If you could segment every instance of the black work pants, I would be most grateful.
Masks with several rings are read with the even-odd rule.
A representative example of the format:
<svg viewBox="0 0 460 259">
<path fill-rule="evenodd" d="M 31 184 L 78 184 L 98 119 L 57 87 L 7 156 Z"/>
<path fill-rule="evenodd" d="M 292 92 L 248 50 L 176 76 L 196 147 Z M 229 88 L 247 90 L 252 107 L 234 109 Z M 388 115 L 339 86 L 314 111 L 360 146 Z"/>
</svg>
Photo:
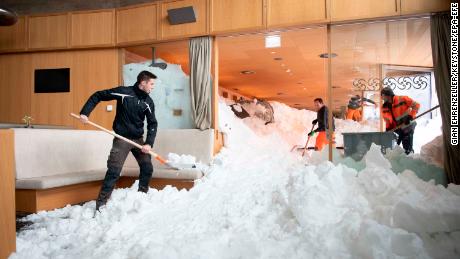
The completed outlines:
<svg viewBox="0 0 460 259">
<path fill-rule="evenodd" d="M 402 142 L 403 150 L 404 148 L 406 154 L 408 154 L 414 151 L 413 148 L 413 137 L 415 129 L 416 124 L 414 123 L 409 126 L 395 130 L 395 131 L 398 135 L 397 143 L 399 146 Z"/>
<path fill-rule="evenodd" d="M 110 196 L 118 179 L 119 179 L 122 168 L 127 157 L 130 151 L 133 154 L 140 168 L 138 191 L 147 192 L 148 190 L 149 183 L 153 173 L 153 167 L 150 154 L 143 153 L 140 149 L 120 139 L 114 138 L 112 148 L 107 163 L 108 170 L 107 171 L 97 200 L 96 201 L 96 209 L 97 209 L 106 203 Z M 130 139 L 133 141 L 141 145 L 144 143 L 142 138 L 137 139 Z"/>
</svg>

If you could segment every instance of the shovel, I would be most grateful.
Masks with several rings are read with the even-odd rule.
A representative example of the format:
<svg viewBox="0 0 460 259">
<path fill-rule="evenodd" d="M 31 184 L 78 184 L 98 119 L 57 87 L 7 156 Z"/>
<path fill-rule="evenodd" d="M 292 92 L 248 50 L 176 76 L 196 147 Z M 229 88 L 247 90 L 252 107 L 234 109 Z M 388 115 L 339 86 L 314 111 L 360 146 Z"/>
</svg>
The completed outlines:
<svg viewBox="0 0 460 259">
<path fill-rule="evenodd" d="M 310 136 L 309 134 L 307 140 L 307 141 L 305 145 L 304 149 L 302 153 L 302 158 L 305 154 L 306 150 L 307 150 L 309 141 L 311 137 Z M 310 132 L 312 131 L 315 125 L 316 124 L 313 124 L 311 129 Z"/>
<path fill-rule="evenodd" d="M 90 121 L 86 122 L 93 126 L 122 140 L 133 145 L 134 146 L 142 150 L 142 146 L 114 132 L 110 131 L 99 125 Z M 149 151 L 150 154 L 162 164 L 167 166 L 172 169 L 177 170 L 181 170 L 179 167 L 173 166 L 170 162 L 166 160 L 156 153 L 152 151 Z M 69 114 L 74 118 L 80 119 L 80 116 L 73 113 Z M 192 168 L 196 168 L 196 165 L 189 165 L 186 167 Z"/>
<path fill-rule="evenodd" d="M 414 118 L 413 120 L 415 120 L 421 117 L 430 112 L 431 112 L 436 109 L 440 107 L 440 105 L 438 105 L 422 113 Z M 405 125 L 406 124 L 402 124 L 398 126 L 391 130 L 389 130 L 389 132 L 393 132 L 398 129 Z"/>
</svg>

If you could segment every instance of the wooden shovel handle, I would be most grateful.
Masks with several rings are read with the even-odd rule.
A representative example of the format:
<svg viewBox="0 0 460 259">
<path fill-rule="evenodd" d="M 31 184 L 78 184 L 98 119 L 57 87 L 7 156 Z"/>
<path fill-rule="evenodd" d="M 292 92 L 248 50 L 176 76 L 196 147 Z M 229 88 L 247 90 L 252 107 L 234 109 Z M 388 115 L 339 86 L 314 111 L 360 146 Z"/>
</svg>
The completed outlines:
<svg viewBox="0 0 460 259">
<path fill-rule="evenodd" d="M 88 120 L 87 123 L 93 126 L 122 140 L 133 145 L 134 146 L 140 148 L 138 149 L 142 149 L 142 146 L 137 143 L 133 142 L 133 141 L 122 136 L 112 131 L 110 131 L 103 127 L 99 125 Z M 168 162 L 156 153 L 152 151 L 149 151 L 150 154 L 161 163 L 169 166 Z M 70 115 L 78 119 L 80 119 L 80 116 L 73 113 L 70 113 Z"/>
</svg>

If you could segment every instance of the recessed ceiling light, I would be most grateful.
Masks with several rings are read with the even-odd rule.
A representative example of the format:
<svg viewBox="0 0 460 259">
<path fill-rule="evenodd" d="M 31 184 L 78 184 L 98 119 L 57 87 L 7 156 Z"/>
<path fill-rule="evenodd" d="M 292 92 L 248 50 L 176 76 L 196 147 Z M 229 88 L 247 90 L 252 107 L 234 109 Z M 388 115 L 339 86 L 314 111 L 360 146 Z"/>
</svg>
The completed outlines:
<svg viewBox="0 0 460 259">
<path fill-rule="evenodd" d="M 321 58 L 328 58 L 329 56 L 329 54 L 327 53 L 323 53 L 318 56 Z M 331 53 L 331 58 L 334 58 L 338 56 L 336 53 Z"/>
<path fill-rule="evenodd" d="M 271 54 L 276 54 L 276 52 L 274 51 L 272 51 Z"/>
<path fill-rule="evenodd" d="M 286 72 L 289 73 L 292 71 L 289 69 L 287 69 Z"/>
<path fill-rule="evenodd" d="M 255 71 L 249 70 L 243 70 L 245 71 L 241 71 L 240 73 L 245 75 L 254 74 L 255 74 Z"/>
<path fill-rule="evenodd" d="M 268 48 L 273 48 L 280 47 L 281 45 L 281 39 L 280 35 L 267 35 L 269 36 L 265 36 L 265 47 Z"/>
</svg>

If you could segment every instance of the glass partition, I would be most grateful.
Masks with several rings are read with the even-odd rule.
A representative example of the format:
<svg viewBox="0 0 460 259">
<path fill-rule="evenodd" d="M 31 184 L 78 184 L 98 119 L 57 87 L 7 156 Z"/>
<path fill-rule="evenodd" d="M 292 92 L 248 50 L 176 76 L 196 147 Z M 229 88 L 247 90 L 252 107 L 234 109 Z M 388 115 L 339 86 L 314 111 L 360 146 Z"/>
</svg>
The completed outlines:
<svg viewBox="0 0 460 259">
<path fill-rule="evenodd" d="M 367 151 L 371 142 L 380 142 L 381 145 L 392 148 L 395 144 L 392 140 L 393 132 L 386 132 L 386 124 L 381 114 L 382 104 L 380 93 L 381 87 L 390 87 L 396 96 L 407 96 L 420 104 L 419 114 L 437 105 L 437 101 L 434 83 L 430 33 L 430 19 L 426 17 L 388 21 L 380 21 L 335 25 L 331 26 L 332 85 L 333 107 L 335 114 L 342 119 L 338 120 L 337 139 L 337 146 L 344 146 L 345 154 L 359 160 Z M 441 135 L 439 114 L 435 112 L 418 119 L 412 145 L 415 153 L 419 153 L 421 146 Z M 396 133 L 396 141 L 401 141 Z"/>
<path fill-rule="evenodd" d="M 308 139 L 307 135 L 312 129 L 312 122 L 316 117 L 314 99 L 321 98 L 327 103 L 327 58 L 323 56 L 327 51 L 327 35 L 326 26 L 317 26 L 308 28 L 301 28 L 253 34 L 218 37 L 219 53 L 219 93 L 223 102 L 232 108 L 233 112 L 257 132 L 263 134 L 273 132 L 276 127 L 284 143 L 288 143 L 292 147 L 299 147 L 300 155 Z M 316 135 L 309 139 L 310 154 L 314 150 L 316 142 Z"/>
<path fill-rule="evenodd" d="M 133 47 L 129 47 L 124 50 L 123 80 L 125 85 L 133 85 L 139 72 L 145 70 L 152 72 L 158 77 L 156 81 L 154 90 L 150 94 L 155 104 L 155 112 L 159 128 L 168 129 L 188 129 L 195 128 L 192 118 L 191 107 L 191 101 L 189 73 L 189 54 L 188 41 L 178 41 L 174 42 L 163 43 Z"/>
</svg>

